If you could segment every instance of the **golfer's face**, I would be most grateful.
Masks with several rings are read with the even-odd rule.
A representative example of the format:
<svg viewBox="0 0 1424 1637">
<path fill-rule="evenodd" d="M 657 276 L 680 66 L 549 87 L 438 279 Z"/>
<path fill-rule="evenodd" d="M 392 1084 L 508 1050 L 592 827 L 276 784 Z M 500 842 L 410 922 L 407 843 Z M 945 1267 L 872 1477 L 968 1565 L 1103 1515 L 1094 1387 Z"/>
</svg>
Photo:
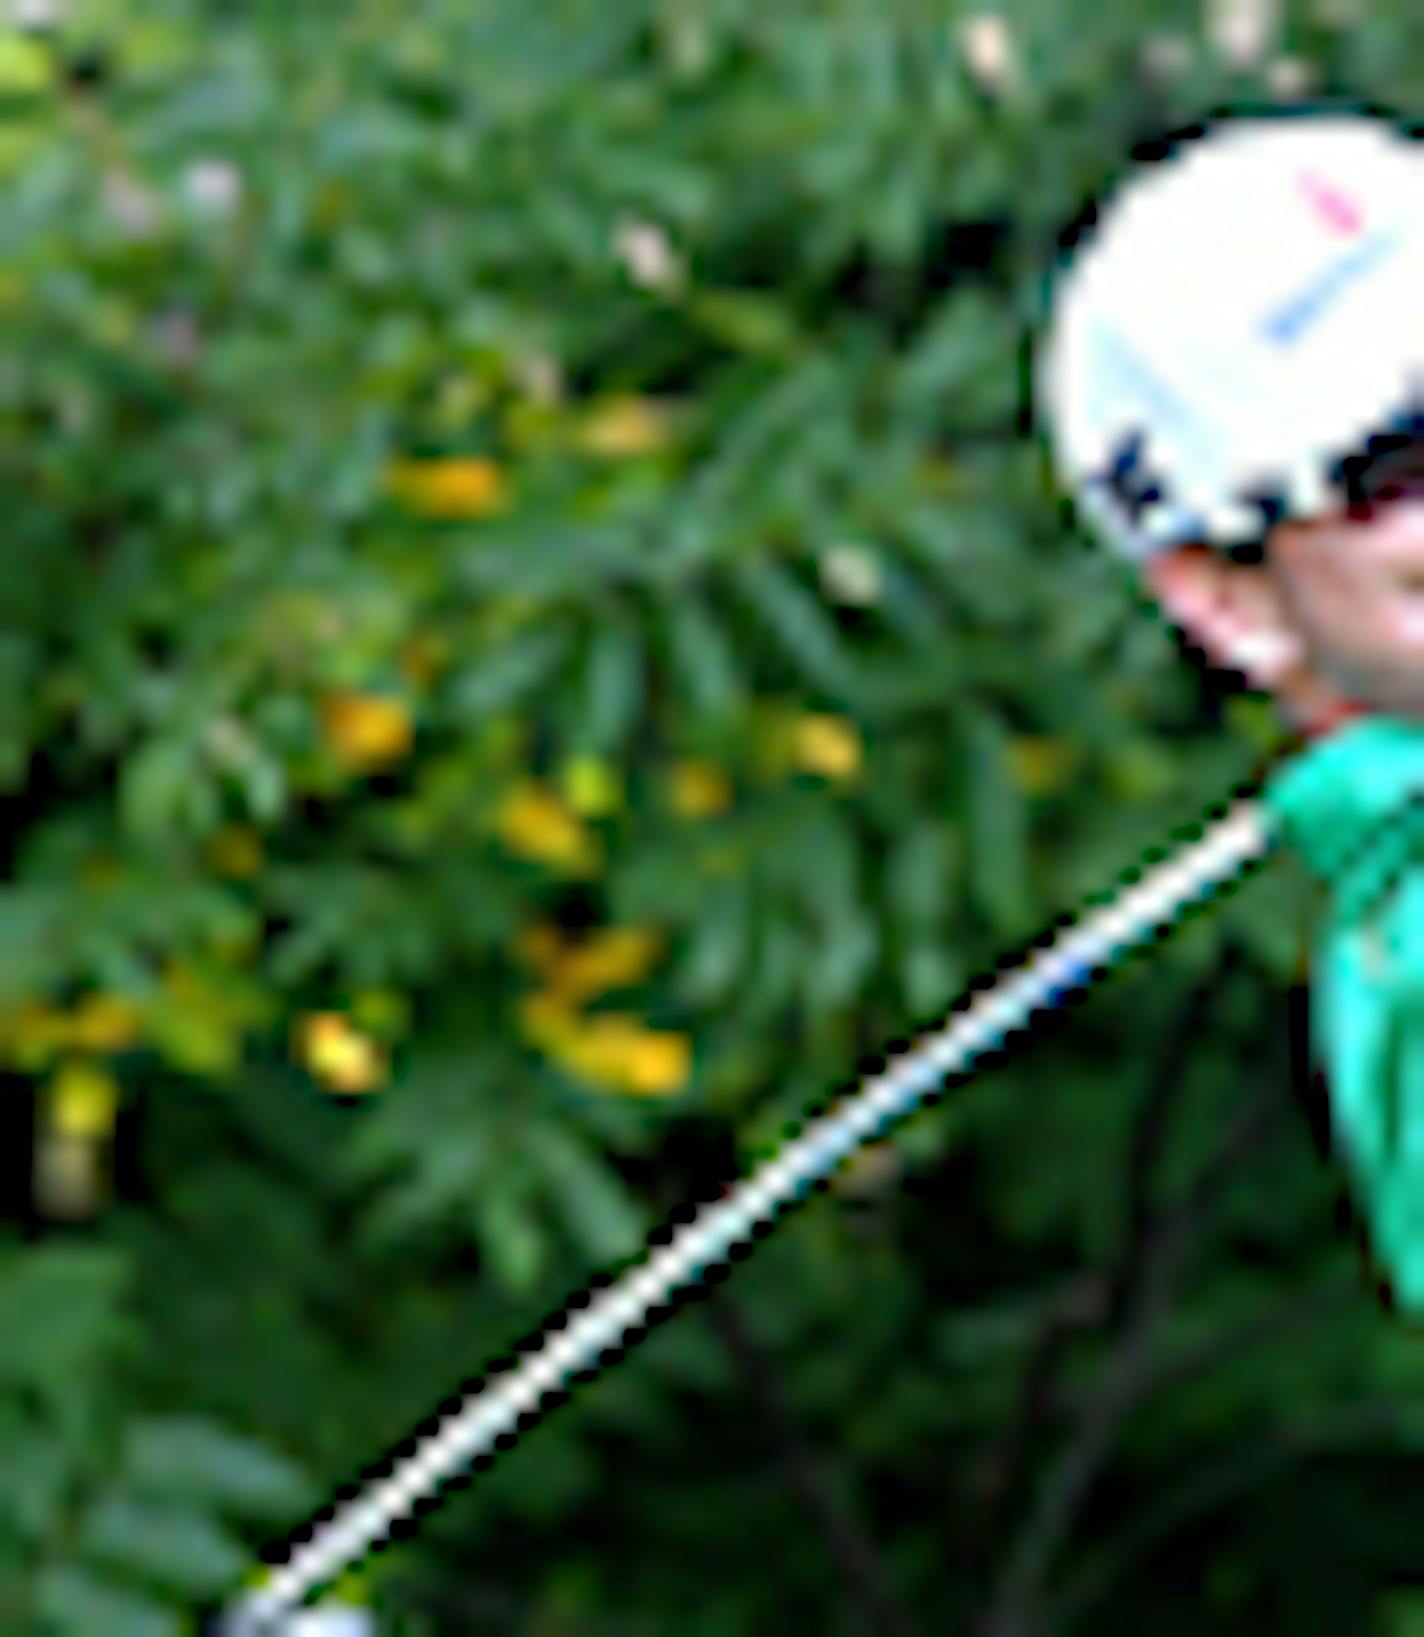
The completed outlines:
<svg viewBox="0 0 1424 1637">
<path fill-rule="evenodd" d="M 1424 491 L 1413 485 L 1383 491 L 1371 504 L 1303 526 L 1288 525 L 1278 530 L 1270 549 L 1271 574 L 1309 651 L 1314 672 L 1347 696 L 1383 711 L 1424 715 Z"/>
</svg>

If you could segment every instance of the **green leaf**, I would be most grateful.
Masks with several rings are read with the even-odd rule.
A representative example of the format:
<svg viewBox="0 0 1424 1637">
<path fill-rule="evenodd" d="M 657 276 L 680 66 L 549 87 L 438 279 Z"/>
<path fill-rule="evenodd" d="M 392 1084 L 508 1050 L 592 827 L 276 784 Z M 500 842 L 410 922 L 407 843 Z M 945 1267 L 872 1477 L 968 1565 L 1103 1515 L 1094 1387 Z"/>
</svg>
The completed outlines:
<svg viewBox="0 0 1424 1637">
<path fill-rule="evenodd" d="M 135 1495 L 161 1500 L 196 1502 L 241 1516 L 268 1519 L 299 1510 L 312 1499 L 311 1486 L 295 1464 L 253 1440 L 226 1430 L 195 1415 L 138 1420 L 127 1429 L 122 1469 L 126 1482 Z"/>
<path fill-rule="evenodd" d="M 1004 303 L 983 292 L 960 291 L 946 298 L 921 331 L 900 372 L 897 388 L 907 411 L 947 413 L 958 426 L 994 424 L 1015 412 L 1020 384 L 1016 355 L 1018 337 Z"/>
<path fill-rule="evenodd" d="M 246 755 L 237 770 L 237 777 L 245 799 L 249 815 L 260 824 L 272 824 L 279 820 L 285 812 L 288 794 L 286 772 L 282 764 L 253 740 L 250 744 L 250 754 Z"/>
<path fill-rule="evenodd" d="M 388 1184 L 373 1199 L 363 1221 L 363 1231 L 374 1245 L 387 1247 L 429 1223 L 460 1218 L 484 1185 L 484 1133 L 467 1120 L 461 1125 L 460 1140 L 428 1141 L 429 1130 L 388 1129 L 375 1122 L 359 1135 L 372 1140 L 353 1145 L 353 1158 L 360 1161 L 360 1168 L 374 1172 L 396 1162 L 407 1174 L 396 1184 Z"/>
<path fill-rule="evenodd" d="M 784 913 L 763 912 L 754 940 L 752 958 L 748 966 L 744 991 L 751 1016 L 759 1021 L 767 1021 L 779 1015 L 793 991 L 805 946 L 796 928 L 789 924 Z"/>
<path fill-rule="evenodd" d="M 140 842 L 168 841 L 194 835 L 216 822 L 220 811 L 210 775 L 199 752 L 187 741 L 164 739 L 151 742 L 124 763 L 119 782 L 119 814 L 126 833 Z"/>
<path fill-rule="evenodd" d="M 669 666 L 691 709 L 716 719 L 739 709 L 745 703 L 746 689 L 740 675 L 731 637 L 695 593 L 688 591 L 666 604 L 661 613 Z"/>
<path fill-rule="evenodd" d="M 29 882 L 0 884 L 0 998 L 10 1004 L 43 991 L 55 981 L 55 969 L 62 969 L 70 942 L 67 921 L 70 901 L 63 888 Z"/>
<path fill-rule="evenodd" d="M 133 1591 L 75 1566 L 62 1566 L 45 1571 L 39 1582 L 38 1606 L 45 1623 L 45 1637 L 125 1637 L 186 1637 L 186 1624 L 181 1614 Z"/>
<path fill-rule="evenodd" d="M 926 213 L 926 197 L 917 185 L 918 179 L 904 167 L 880 177 L 869 203 L 868 239 L 877 260 L 888 267 L 909 266 L 922 247 Z"/>
<path fill-rule="evenodd" d="M 835 919 L 811 951 L 805 967 L 802 989 L 808 1008 L 815 1015 L 824 1016 L 835 1011 L 853 999 L 874 969 L 881 942 L 874 924 L 863 915 L 853 914 Z"/>
<path fill-rule="evenodd" d="M 744 290 L 694 290 L 688 296 L 686 305 L 689 316 L 725 344 L 747 353 L 781 355 L 790 353 L 799 341 L 798 331 L 792 313 L 777 300 Z"/>
<path fill-rule="evenodd" d="M 1027 812 L 1024 798 L 1011 774 L 1005 754 L 1007 735 L 995 714 L 982 707 L 969 714 L 966 737 L 966 835 L 965 880 L 971 898 L 999 936 L 1020 937 L 1030 933 L 1031 906 L 1027 879 L 1029 862 Z"/>
<path fill-rule="evenodd" d="M 0 1539 L 13 1535 L 27 1549 L 33 1549 L 60 1520 L 74 1472 L 77 1452 L 67 1450 L 49 1423 L 37 1421 L 21 1411 L 18 1400 L 0 1396 L 0 1449 L 4 1450 L 7 1481 L 0 1489 Z"/>
<path fill-rule="evenodd" d="M 531 1289 L 547 1269 L 550 1247 L 537 1215 L 528 1202 L 526 1186 L 511 1186 L 504 1167 L 492 1168 L 473 1195 L 472 1214 L 481 1249 L 500 1283 L 517 1295 Z"/>
<path fill-rule="evenodd" d="M 678 988 L 697 1006 L 714 1007 L 731 997 L 747 963 L 752 927 L 752 912 L 749 892 L 743 882 L 733 880 L 707 900 L 693 930 L 690 944 L 677 973 Z"/>
<path fill-rule="evenodd" d="M 580 750 L 594 755 L 617 756 L 622 752 L 642 713 L 645 697 L 644 658 L 641 637 L 631 622 L 622 616 L 610 616 L 600 621 L 588 638 L 579 682 L 573 737 Z"/>
<path fill-rule="evenodd" d="M 947 647 L 951 635 L 948 623 L 941 615 L 929 590 L 920 583 L 920 577 L 885 553 L 878 569 L 880 586 L 875 609 L 880 620 L 908 645 L 942 651 Z M 945 653 L 946 663 L 952 663 L 952 655 Z"/>
<path fill-rule="evenodd" d="M 900 984 L 906 1005 L 915 1024 L 927 1025 L 939 1018 L 960 998 L 966 984 L 962 965 L 937 943 L 927 940 L 912 943 L 902 956 L 900 964 Z"/>
<path fill-rule="evenodd" d="M 943 930 L 952 908 L 951 890 L 956 880 L 959 849 L 956 833 L 943 823 L 932 819 L 917 824 L 888 850 L 884 864 L 886 905 L 897 924 L 916 931 Z"/>
<path fill-rule="evenodd" d="M 116 1248 L 47 1245 L 0 1259 L 0 1335 L 6 1339 L 0 1350 L 0 1386 L 18 1385 L 52 1400 L 72 1391 L 75 1380 L 89 1377 L 104 1364 L 131 1333 L 121 1303 L 127 1291 L 129 1270 L 126 1259 Z"/>
<path fill-rule="evenodd" d="M 531 1163 L 541 1172 L 553 1190 L 553 1201 L 580 1248 L 599 1261 L 618 1261 L 640 1250 L 648 1230 L 645 1214 L 605 1163 L 567 1127 L 546 1121 L 532 1131 L 527 1152 Z"/>
<path fill-rule="evenodd" d="M 39 684 L 37 652 L 33 644 L 12 633 L 0 633 L 0 790 L 14 790 L 22 786 L 29 765 L 31 749 L 26 704 Z"/>
<path fill-rule="evenodd" d="M 249 1566 L 248 1553 L 227 1531 L 201 1514 L 179 1504 L 165 1504 L 115 1491 L 100 1499 L 86 1514 L 78 1538 L 81 1551 L 95 1563 L 186 1597 L 204 1597 L 225 1592 Z"/>
<path fill-rule="evenodd" d="M 761 623 L 808 682 L 828 693 L 835 702 L 850 703 L 860 697 L 864 690 L 853 663 L 841 642 L 833 617 L 816 597 L 799 585 L 786 567 L 761 557 L 739 561 L 734 570 L 735 584 Z"/>
<path fill-rule="evenodd" d="M 537 688 L 548 682 L 568 654 L 568 633 L 562 629 L 526 631 L 507 641 L 491 655 L 481 656 L 453 680 L 450 692 L 451 706 L 458 716 L 468 719 L 508 710 L 526 700 Z"/>
</svg>

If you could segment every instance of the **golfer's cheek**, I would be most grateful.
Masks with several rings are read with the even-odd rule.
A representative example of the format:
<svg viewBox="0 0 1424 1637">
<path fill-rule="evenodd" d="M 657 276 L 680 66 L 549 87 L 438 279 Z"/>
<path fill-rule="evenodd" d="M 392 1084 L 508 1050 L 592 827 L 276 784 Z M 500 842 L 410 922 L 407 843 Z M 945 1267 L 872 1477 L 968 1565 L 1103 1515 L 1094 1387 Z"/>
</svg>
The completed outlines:
<svg viewBox="0 0 1424 1637">
<path fill-rule="evenodd" d="M 1363 593 L 1358 586 L 1341 586 L 1331 594 L 1321 597 L 1312 611 L 1318 644 L 1327 651 L 1358 662 L 1375 663 L 1388 659 L 1392 648 L 1387 629 L 1385 606 L 1381 600 Z"/>
</svg>

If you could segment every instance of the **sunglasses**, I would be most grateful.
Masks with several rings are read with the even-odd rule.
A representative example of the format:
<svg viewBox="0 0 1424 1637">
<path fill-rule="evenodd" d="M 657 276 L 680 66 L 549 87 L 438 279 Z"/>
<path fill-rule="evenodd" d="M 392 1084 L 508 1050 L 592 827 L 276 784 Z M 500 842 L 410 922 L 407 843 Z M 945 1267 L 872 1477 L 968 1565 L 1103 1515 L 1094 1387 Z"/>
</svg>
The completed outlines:
<svg viewBox="0 0 1424 1637">
<path fill-rule="evenodd" d="M 1417 436 L 1390 440 L 1390 445 L 1363 459 L 1345 462 L 1342 469 L 1348 515 L 1354 520 L 1368 520 L 1381 505 L 1424 494 L 1424 438 Z"/>
</svg>

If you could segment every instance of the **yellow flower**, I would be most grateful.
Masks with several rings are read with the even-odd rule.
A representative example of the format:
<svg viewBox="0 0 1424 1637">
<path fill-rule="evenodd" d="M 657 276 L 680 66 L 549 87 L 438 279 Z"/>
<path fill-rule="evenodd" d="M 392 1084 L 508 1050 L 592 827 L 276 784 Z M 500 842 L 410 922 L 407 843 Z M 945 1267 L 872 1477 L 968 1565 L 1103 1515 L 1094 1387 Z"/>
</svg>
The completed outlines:
<svg viewBox="0 0 1424 1637">
<path fill-rule="evenodd" d="M 595 843 L 578 817 L 544 786 L 530 780 L 520 785 L 507 796 L 496 817 L 497 828 L 504 845 L 517 856 L 576 873 L 592 868 L 596 858 Z"/>
<path fill-rule="evenodd" d="M 1006 752 L 1011 774 L 1019 788 L 1032 795 L 1050 794 L 1065 787 L 1079 763 L 1079 755 L 1076 748 L 1052 736 L 1021 735 L 1010 739 Z"/>
<path fill-rule="evenodd" d="M 571 758 L 564 771 L 563 790 L 566 801 L 573 811 L 585 818 L 597 818 L 616 812 L 622 803 L 622 789 L 616 770 L 603 760 L 589 756 Z"/>
<path fill-rule="evenodd" d="M 578 1005 L 593 997 L 642 982 L 647 977 L 663 948 L 663 937 L 656 929 L 632 927 L 602 929 L 578 944 L 562 943 L 552 927 L 531 928 L 522 939 L 521 954 L 542 976 L 547 994 L 563 1006 Z"/>
<path fill-rule="evenodd" d="M 314 1076 L 330 1088 L 344 1094 L 365 1093 L 379 1086 L 388 1077 L 385 1053 L 375 1042 L 352 1027 L 348 1020 L 340 1013 L 320 1013 L 308 1017 L 299 1024 L 299 1048 L 302 1061 Z"/>
<path fill-rule="evenodd" d="M 600 457 L 614 459 L 635 457 L 657 452 L 668 443 L 667 419 L 655 403 L 645 398 L 624 396 L 610 399 L 595 409 L 584 422 L 578 437 L 578 443 L 585 451 Z"/>
<path fill-rule="evenodd" d="M 251 826 L 233 824 L 221 827 L 212 838 L 209 849 L 209 856 L 214 868 L 222 875 L 236 879 L 251 879 L 258 875 L 262 867 L 264 859 L 260 838 Z"/>
<path fill-rule="evenodd" d="M 862 758 L 862 744 L 854 726 L 843 718 L 831 715 L 811 714 L 801 718 L 794 729 L 792 751 L 794 764 L 802 770 L 819 774 L 829 779 L 847 779 L 860 769 Z"/>
<path fill-rule="evenodd" d="M 95 994 L 86 997 L 73 1014 L 69 1030 L 69 1043 L 78 1050 L 99 1054 L 127 1050 L 138 1043 L 143 1013 L 138 1006 L 120 996 Z"/>
<path fill-rule="evenodd" d="M 404 757 L 410 750 L 413 739 L 413 728 L 406 704 L 396 699 L 375 694 L 341 693 L 326 697 L 322 705 L 323 728 L 329 743 L 343 764 L 352 771 L 368 771 Z"/>
<path fill-rule="evenodd" d="M 390 486 L 395 496 L 421 515 L 448 520 L 483 518 L 498 514 L 507 507 L 507 488 L 503 471 L 495 461 L 477 457 L 397 462 L 389 471 Z"/>
<path fill-rule="evenodd" d="M 67 1064 L 57 1073 L 49 1088 L 50 1128 L 55 1135 L 74 1140 L 94 1141 L 108 1138 L 112 1134 L 118 1110 L 119 1087 L 111 1074 L 90 1064 L 76 1062 Z"/>
<path fill-rule="evenodd" d="M 671 803 L 676 811 L 686 817 L 704 817 L 722 812 L 730 805 L 732 798 L 731 784 L 724 772 L 712 764 L 692 759 L 686 759 L 676 764 L 672 771 L 669 789 Z"/>
<path fill-rule="evenodd" d="M 549 1053 L 574 1075 L 605 1089 L 629 1095 L 668 1095 L 686 1087 L 691 1067 L 691 1042 L 683 1035 L 648 1030 L 636 1018 L 609 1014 L 591 1017 L 558 1031 L 550 1031 Z"/>
</svg>

